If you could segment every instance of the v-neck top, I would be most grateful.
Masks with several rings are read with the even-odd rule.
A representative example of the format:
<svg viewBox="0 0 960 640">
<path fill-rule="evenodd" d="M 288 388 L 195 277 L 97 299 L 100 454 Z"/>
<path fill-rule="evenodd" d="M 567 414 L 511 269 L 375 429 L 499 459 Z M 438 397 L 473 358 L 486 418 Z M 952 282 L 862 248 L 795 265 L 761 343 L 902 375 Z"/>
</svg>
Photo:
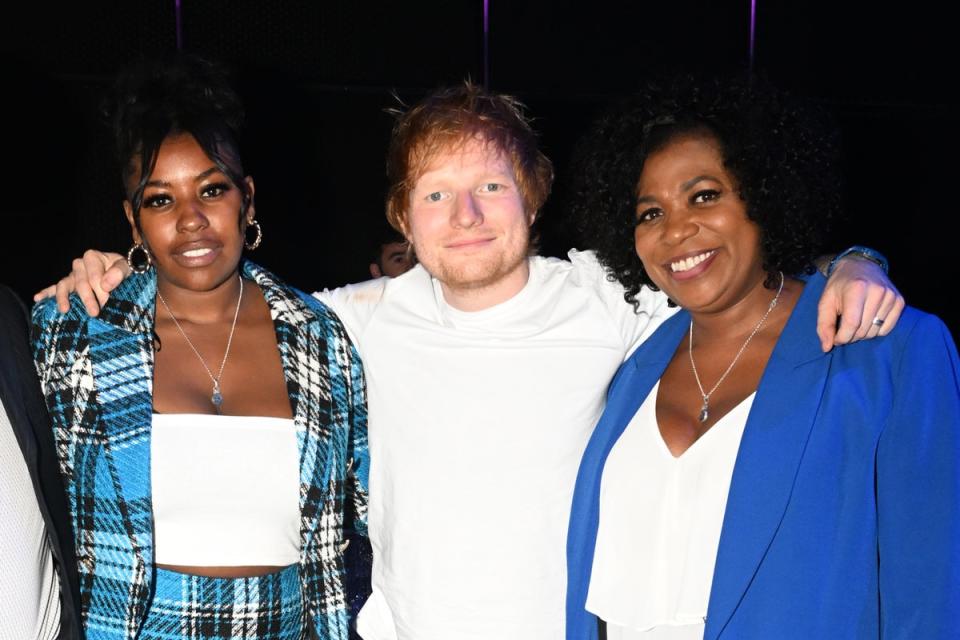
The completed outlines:
<svg viewBox="0 0 960 640">
<path fill-rule="evenodd" d="M 612 626 L 615 638 L 687 639 L 702 638 L 716 556 L 730 484 L 742 435 L 755 394 L 751 394 L 718 421 L 679 457 L 674 457 L 660 434 L 656 416 L 657 382 L 609 454 L 601 479 L 598 533 L 586 608 Z"/>
</svg>

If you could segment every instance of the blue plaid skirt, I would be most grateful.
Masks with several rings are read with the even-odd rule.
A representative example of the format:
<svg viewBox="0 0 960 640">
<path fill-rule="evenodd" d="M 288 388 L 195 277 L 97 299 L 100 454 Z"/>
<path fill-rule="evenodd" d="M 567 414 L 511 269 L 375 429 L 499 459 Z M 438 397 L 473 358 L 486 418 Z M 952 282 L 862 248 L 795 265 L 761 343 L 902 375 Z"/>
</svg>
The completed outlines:
<svg viewBox="0 0 960 640">
<path fill-rule="evenodd" d="M 276 573 L 260 577 L 230 579 L 194 576 L 161 569 L 156 570 L 155 593 L 139 636 L 140 640 L 299 640 L 306 637 L 298 568 L 295 564 Z"/>
</svg>

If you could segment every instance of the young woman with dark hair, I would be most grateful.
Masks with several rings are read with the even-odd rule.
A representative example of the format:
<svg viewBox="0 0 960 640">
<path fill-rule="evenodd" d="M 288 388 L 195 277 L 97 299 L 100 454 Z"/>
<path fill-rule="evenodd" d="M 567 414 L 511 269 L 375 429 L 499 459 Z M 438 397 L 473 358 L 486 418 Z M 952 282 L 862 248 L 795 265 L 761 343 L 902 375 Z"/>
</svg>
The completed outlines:
<svg viewBox="0 0 960 640">
<path fill-rule="evenodd" d="M 345 502 L 353 499 L 358 528 L 363 526 L 367 462 L 365 389 L 360 360 L 337 317 L 321 303 L 291 288 L 242 256 L 260 244 L 261 232 L 254 202 L 254 181 L 243 172 L 237 140 L 240 104 L 213 64 L 183 57 L 140 66 L 120 77 L 110 113 L 124 182 L 124 207 L 134 241 L 127 258 L 135 272 L 92 319 L 79 304 L 62 316 L 50 300 L 34 310 L 35 358 L 49 406 L 72 515 L 80 574 L 82 615 L 87 639 L 247 639 L 348 638 L 348 616 L 343 585 L 343 522 Z"/>
</svg>

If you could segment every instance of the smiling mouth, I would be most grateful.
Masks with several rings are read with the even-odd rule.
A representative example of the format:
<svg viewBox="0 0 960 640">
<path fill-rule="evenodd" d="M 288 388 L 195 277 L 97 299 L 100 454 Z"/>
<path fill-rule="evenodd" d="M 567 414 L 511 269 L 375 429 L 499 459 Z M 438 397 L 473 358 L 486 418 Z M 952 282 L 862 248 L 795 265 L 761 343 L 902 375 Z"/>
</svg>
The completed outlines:
<svg viewBox="0 0 960 640">
<path fill-rule="evenodd" d="M 181 255 L 188 258 L 195 258 L 202 257 L 210 253 L 214 250 L 211 248 L 199 248 L 197 249 L 193 249 L 181 252 Z"/>
<path fill-rule="evenodd" d="M 460 241 L 447 245 L 447 249 L 461 249 L 479 246 L 487 243 L 493 240 L 493 238 L 475 238 L 473 239 Z"/>
<path fill-rule="evenodd" d="M 669 265 L 671 272 L 675 273 L 679 273 L 691 270 L 695 267 L 711 257 L 716 253 L 716 250 L 710 250 L 699 254 L 672 262 Z"/>
</svg>

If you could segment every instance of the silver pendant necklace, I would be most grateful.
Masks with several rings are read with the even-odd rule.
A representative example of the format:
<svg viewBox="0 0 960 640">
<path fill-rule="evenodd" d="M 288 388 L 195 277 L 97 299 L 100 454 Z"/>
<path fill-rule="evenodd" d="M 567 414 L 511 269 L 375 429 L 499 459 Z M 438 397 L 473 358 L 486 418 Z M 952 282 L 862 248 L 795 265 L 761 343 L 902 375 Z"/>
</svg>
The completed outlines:
<svg viewBox="0 0 960 640">
<path fill-rule="evenodd" d="M 243 279 L 240 275 L 240 289 L 237 304 L 224 355 L 217 376 L 214 375 L 195 346 L 189 338 L 159 291 L 157 293 L 158 297 L 180 333 L 198 358 L 212 382 L 212 392 L 210 400 L 214 407 L 217 414 L 220 415 L 223 398 L 220 388 L 220 383 L 230 350 L 236 326 L 243 293 Z"/>
<path fill-rule="evenodd" d="M 709 417 L 709 399 L 730 372 L 762 325 L 777 304 L 784 285 L 784 275 L 780 271 L 780 283 L 777 293 L 769 305 L 767 310 L 745 341 L 727 368 L 713 387 L 708 392 L 704 391 L 696 366 L 692 352 L 693 332 L 693 320 L 691 319 L 689 332 L 688 351 L 690 361 L 695 379 L 702 398 L 702 405 L 698 418 L 700 423 L 705 423 Z"/>
</svg>

